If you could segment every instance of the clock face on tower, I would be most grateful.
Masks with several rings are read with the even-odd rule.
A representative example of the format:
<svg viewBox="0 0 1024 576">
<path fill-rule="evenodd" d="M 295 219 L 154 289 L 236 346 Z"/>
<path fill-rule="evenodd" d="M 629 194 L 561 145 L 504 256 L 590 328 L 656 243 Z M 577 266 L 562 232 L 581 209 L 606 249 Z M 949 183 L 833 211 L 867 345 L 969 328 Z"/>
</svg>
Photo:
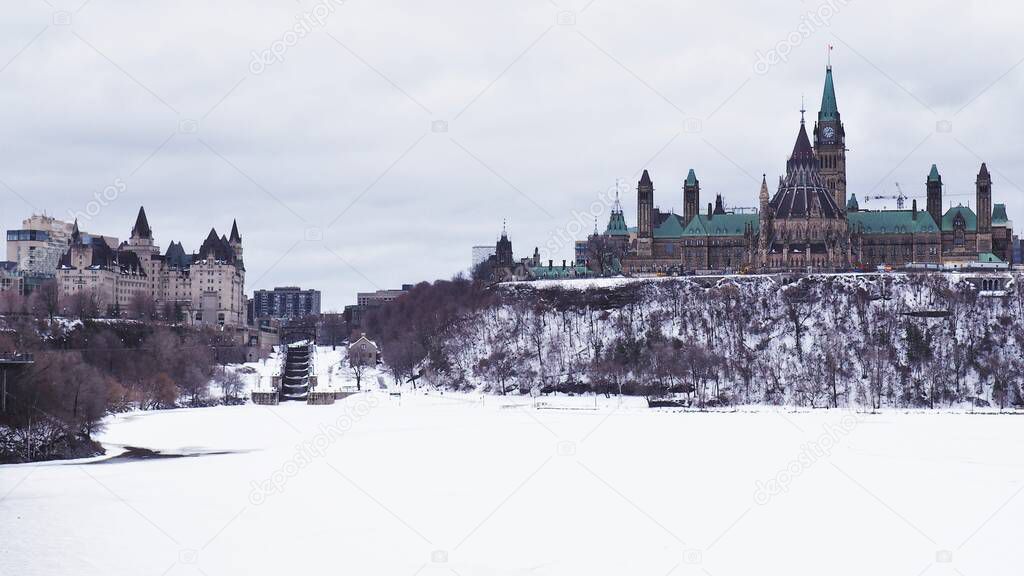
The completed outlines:
<svg viewBox="0 0 1024 576">
<path fill-rule="evenodd" d="M 835 131 L 833 127 L 829 126 L 824 128 L 823 133 L 824 139 L 828 141 L 832 141 L 835 136 Z"/>
</svg>

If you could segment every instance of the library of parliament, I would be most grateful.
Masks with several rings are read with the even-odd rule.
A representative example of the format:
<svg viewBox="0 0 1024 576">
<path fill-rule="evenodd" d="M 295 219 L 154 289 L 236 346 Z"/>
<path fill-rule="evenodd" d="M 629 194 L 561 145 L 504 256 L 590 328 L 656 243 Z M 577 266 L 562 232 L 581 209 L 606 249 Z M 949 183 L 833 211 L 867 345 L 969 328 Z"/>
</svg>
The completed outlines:
<svg viewBox="0 0 1024 576">
<path fill-rule="evenodd" d="M 660 211 L 654 204 L 654 183 L 646 169 L 639 182 L 636 227 L 628 227 L 620 205 L 614 206 L 606 230 L 591 237 L 587 243 L 588 260 L 599 272 L 658 273 L 701 271 L 747 271 L 754 272 L 867 270 L 880 266 L 953 265 L 980 262 L 1011 262 L 1012 229 L 1003 204 L 992 204 L 992 179 L 985 163 L 977 173 L 975 208 L 959 205 L 943 209 L 943 182 L 938 168 L 933 164 L 926 178 L 926 206 L 920 211 L 915 199 L 909 209 L 887 210 L 861 210 L 855 194 L 847 195 L 846 160 L 846 134 L 837 103 L 831 65 L 826 70 L 822 103 L 810 135 L 802 115 L 794 148 L 774 194 L 770 194 L 767 177 L 761 182 L 758 213 L 735 213 L 726 210 L 720 195 L 702 211 L 700 183 L 692 169 L 683 184 L 683 215 Z"/>
</svg>

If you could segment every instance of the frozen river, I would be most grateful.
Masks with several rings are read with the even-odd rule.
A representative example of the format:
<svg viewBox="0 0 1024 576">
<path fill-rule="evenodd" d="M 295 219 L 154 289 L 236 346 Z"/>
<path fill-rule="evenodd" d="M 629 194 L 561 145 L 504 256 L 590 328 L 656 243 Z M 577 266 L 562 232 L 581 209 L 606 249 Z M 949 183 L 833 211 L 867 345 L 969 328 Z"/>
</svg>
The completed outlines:
<svg viewBox="0 0 1024 576">
<path fill-rule="evenodd" d="M 550 409 L 535 409 L 531 400 L 406 394 L 401 403 L 382 394 L 363 394 L 331 406 L 245 406 L 132 414 L 113 418 L 100 438 L 115 454 L 129 446 L 142 448 L 102 462 L 0 466 L 0 574 L 26 576 L 369 574 L 394 575 L 596 575 L 903 574 L 1020 575 L 1019 545 L 1024 534 L 1024 417 L 940 413 L 856 415 L 838 411 L 802 412 L 662 413 L 590 399 L 560 400 Z"/>
</svg>

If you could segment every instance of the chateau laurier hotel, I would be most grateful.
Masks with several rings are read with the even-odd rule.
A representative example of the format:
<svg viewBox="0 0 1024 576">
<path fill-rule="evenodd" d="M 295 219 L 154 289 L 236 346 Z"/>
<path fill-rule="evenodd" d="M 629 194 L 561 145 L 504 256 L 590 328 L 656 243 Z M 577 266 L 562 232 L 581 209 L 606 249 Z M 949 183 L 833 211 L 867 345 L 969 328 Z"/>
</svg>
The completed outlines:
<svg viewBox="0 0 1024 576">
<path fill-rule="evenodd" d="M 229 236 L 218 236 L 213 228 L 196 253 L 187 255 L 181 243 L 172 241 L 163 255 L 155 242 L 144 209 L 140 209 L 128 242 L 112 245 L 108 238 L 80 233 L 77 220 L 70 235 L 70 243 L 56 269 L 56 277 L 61 296 L 71 296 L 85 292 L 95 295 L 99 306 L 125 309 L 138 297 L 150 298 L 157 306 L 173 305 L 180 317 L 194 324 L 234 327 L 244 326 L 246 322 L 246 301 L 244 293 L 245 270 L 242 258 L 242 241 L 234 222 Z"/>
<path fill-rule="evenodd" d="M 752 272 L 871 269 L 881 265 L 944 264 L 1010 262 L 1012 258 L 1012 232 L 1004 204 L 992 204 L 992 182 L 987 166 L 982 164 L 976 178 L 975 210 L 959 205 L 943 209 L 943 183 L 938 168 L 933 164 L 925 179 L 927 205 L 920 211 L 915 199 L 910 209 L 873 211 L 861 210 L 855 194 L 847 195 L 846 132 L 837 105 L 831 65 L 827 68 L 822 102 L 813 130 L 813 146 L 802 115 L 796 142 L 774 194 L 770 194 L 767 177 L 761 182 L 758 213 L 732 213 L 725 210 L 720 196 L 702 212 L 699 180 L 691 169 L 683 185 L 683 215 L 660 211 L 654 205 L 654 184 L 646 169 L 639 181 L 637 227 L 627 227 L 621 206 L 614 207 L 606 230 L 589 238 L 587 250 L 593 266 L 633 273 L 708 270 Z"/>
</svg>

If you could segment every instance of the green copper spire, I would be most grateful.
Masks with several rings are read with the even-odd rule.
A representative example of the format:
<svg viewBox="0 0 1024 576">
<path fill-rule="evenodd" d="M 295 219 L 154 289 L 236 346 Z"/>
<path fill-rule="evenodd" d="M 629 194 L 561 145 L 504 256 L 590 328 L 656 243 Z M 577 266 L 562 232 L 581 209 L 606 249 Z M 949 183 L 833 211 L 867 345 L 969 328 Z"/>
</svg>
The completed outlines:
<svg viewBox="0 0 1024 576">
<path fill-rule="evenodd" d="M 936 165 L 932 164 L 930 172 L 928 176 L 928 182 L 941 182 L 941 178 Z"/>
<path fill-rule="evenodd" d="M 1005 225 L 1009 222 L 1008 218 L 1005 204 L 994 204 L 992 218 L 992 223 L 995 225 Z"/>
<path fill-rule="evenodd" d="M 688 175 L 686 179 L 685 184 L 691 186 L 697 184 L 697 179 L 694 170 L 690 168 Z"/>
<path fill-rule="evenodd" d="M 818 118 L 819 122 L 827 120 L 837 120 L 839 116 L 831 66 L 827 66 L 826 75 L 821 107 Z"/>
<path fill-rule="evenodd" d="M 855 212 L 859 211 L 859 204 L 855 194 L 852 194 L 847 203 L 846 208 L 848 212 Z"/>
</svg>

